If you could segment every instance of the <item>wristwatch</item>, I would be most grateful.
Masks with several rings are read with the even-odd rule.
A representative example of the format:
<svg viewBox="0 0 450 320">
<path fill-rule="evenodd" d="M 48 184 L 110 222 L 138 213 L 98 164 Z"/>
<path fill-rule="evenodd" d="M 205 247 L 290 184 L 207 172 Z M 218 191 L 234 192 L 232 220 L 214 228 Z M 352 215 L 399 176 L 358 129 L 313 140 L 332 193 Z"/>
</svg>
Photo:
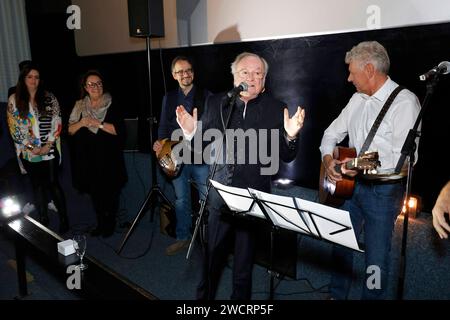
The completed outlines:
<svg viewBox="0 0 450 320">
<path fill-rule="evenodd" d="M 104 123 L 103 120 L 99 126 L 99 129 L 103 129 L 104 127 Z"/>
</svg>

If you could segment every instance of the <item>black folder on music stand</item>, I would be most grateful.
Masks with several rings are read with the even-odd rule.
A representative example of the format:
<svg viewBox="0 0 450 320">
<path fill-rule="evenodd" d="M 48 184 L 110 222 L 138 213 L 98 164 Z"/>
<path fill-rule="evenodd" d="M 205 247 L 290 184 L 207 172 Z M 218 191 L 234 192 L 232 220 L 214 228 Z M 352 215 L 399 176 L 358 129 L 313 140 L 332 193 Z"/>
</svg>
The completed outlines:
<svg viewBox="0 0 450 320">
<path fill-rule="evenodd" d="M 270 269 L 272 269 L 273 263 L 273 243 L 274 231 L 280 228 L 289 230 L 308 235 L 321 240 L 325 240 L 337 244 L 342 245 L 357 251 L 362 252 L 358 245 L 357 241 L 348 211 L 341 210 L 313 202 L 294 197 L 289 197 L 271 194 L 248 188 L 246 189 L 226 186 L 211 179 L 212 184 L 227 205 L 230 210 L 243 215 L 248 215 L 267 220 L 271 224 Z M 274 273 L 271 271 L 270 286 L 270 299 L 273 299 L 273 289 Z"/>
</svg>

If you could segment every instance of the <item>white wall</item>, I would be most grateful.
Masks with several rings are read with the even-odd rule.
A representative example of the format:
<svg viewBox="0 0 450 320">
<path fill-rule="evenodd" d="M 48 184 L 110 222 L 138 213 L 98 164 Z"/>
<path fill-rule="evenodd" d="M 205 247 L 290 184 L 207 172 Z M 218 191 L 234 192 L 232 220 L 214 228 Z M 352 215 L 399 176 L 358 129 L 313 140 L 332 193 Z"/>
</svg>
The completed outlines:
<svg viewBox="0 0 450 320">
<path fill-rule="evenodd" d="M 425 24 L 450 21 L 450 1 L 444 0 L 296 0 L 164 0 L 165 38 L 152 41 L 152 48 L 164 47 L 164 48 L 214 43 L 284 38 L 318 34 L 337 33 L 373 29 Z M 145 39 L 129 38 L 127 4 L 127 0 L 73 0 L 72 3 L 81 7 L 81 29 L 75 31 L 76 46 L 79 56 L 88 55 L 145 50 Z"/>
<path fill-rule="evenodd" d="M 450 1 L 446 0 L 320 0 L 280 0 L 276 1 L 266 0 L 208 0 L 207 20 L 208 38 L 206 42 L 211 43 L 225 29 L 235 25 L 242 40 L 270 39 L 315 34 L 335 33 L 364 30 L 376 28 L 385 28 L 438 22 L 450 21 Z M 238 40 L 231 37 L 231 41 Z"/>
<path fill-rule="evenodd" d="M 19 62 L 23 60 L 29 60 L 31 56 L 28 33 L 28 28 L 26 18 L 25 4 L 24 0 L 0 0 L 0 83 L 0 102 L 8 102 L 7 94 L 8 88 L 16 85 L 19 71 L 18 66 Z"/>
</svg>

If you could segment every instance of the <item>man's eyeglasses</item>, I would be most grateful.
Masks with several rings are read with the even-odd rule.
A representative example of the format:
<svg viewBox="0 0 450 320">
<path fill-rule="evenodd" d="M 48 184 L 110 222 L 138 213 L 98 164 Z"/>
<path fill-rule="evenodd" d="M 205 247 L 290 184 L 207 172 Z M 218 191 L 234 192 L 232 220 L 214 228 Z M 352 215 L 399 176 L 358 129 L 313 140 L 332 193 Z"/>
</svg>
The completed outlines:
<svg viewBox="0 0 450 320">
<path fill-rule="evenodd" d="M 102 81 L 97 81 L 99 82 L 87 82 L 86 85 L 88 88 L 102 88 L 103 86 L 103 85 Z"/>
<path fill-rule="evenodd" d="M 261 79 L 264 77 L 265 73 L 260 71 L 256 71 L 250 72 L 248 70 L 244 69 L 236 72 L 241 78 L 246 79 L 250 77 L 251 76 L 255 78 L 256 79 Z"/>
<path fill-rule="evenodd" d="M 190 75 L 192 74 L 193 70 L 191 68 L 184 70 L 180 70 L 173 73 L 176 74 L 178 76 L 182 76 L 183 74 Z"/>
</svg>

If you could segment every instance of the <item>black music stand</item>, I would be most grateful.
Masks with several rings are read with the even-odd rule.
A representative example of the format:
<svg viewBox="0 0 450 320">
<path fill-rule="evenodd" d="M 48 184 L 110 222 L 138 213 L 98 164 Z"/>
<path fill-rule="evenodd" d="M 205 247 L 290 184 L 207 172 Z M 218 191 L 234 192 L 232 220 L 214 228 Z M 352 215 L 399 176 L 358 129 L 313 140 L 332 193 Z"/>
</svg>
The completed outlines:
<svg viewBox="0 0 450 320">
<path fill-rule="evenodd" d="M 279 231 L 279 227 L 273 222 L 268 213 L 261 200 L 257 198 L 256 194 L 251 194 L 253 199 L 255 203 L 260 209 L 263 213 L 267 220 L 270 225 L 270 246 L 269 261 L 269 265 L 268 272 L 270 276 L 269 285 L 269 300 L 273 300 L 274 296 L 274 286 L 275 278 L 279 278 L 279 274 L 274 270 L 274 248 L 275 234 Z"/>
<path fill-rule="evenodd" d="M 117 251 L 118 254 L 120 254 L 128 239 L 131 235 L 139 220 L 146 212 L 150 207 L 151 213 L 151 221 L 153 221 L 155 206 L 155 202 L 159 199 L 163 201 L 174 210 L 173 206 L 161 190 L 156 179 L 156 163 L 157 161 L 155 153 L 151 150 L 150 152 L 151 156 L 151 164 L 152 186 L 131 225 L 120 245 Z M 150 36 L 146 36 L 146 42 L 147 64 L 148 69 L 149 101 L 149 118 L 150 148 L 153 147 L 155 131 L 155 125 L 157 122 L 153 114 L 151 87 L 151 63 L 150 40 Z"/>
<path fill-rule="evenodd" d="M 210 180 L 212 184 L 227 205 L 230 210 L 238 214 L 254 216 L 262 219 L 266 219 L 271 226 L 270 243 L 270 259 L 269 263 L 270 285 L 269 299 L 273 301 L 274 293 L 274 280 L 278 274 L 273 270 L 274 266 L 274 237 L 275 233 L 282 229 L 286 229 L 311 236 L 317 239 L 339 244 L 361 252 L 354 231 L 349 214 L 345 215 L 345 211 L 293 197 L 289 197 L 269 194 L 250 188 L 245 189 L 225 186 L 215 181 Z"/>
</svg>

